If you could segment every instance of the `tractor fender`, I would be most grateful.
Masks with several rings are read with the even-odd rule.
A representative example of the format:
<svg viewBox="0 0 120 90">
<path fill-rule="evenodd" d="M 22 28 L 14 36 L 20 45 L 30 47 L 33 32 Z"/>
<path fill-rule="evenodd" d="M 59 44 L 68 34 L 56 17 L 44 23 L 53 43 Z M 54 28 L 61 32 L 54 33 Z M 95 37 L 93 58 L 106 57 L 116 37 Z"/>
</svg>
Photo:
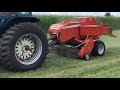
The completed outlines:
<svg viewBox="0 0 120 90">
<path fill-rule="evenodd" d="M 8 29 L 16 24 L 24 22 L 33 22 L 31 23 L 36 22 L 40 22 L 38 21 L 40 20 L 35 17 L 14 17 L 10 19 L 3 24 L 5 25 L 2 25 L 1 29 L 0 29 L 2 34 Z"/>
<path fill-rule="evenodd" d="M 90 54 L 94 46 L 94 40 L 89 38 L 90 39 L 85 40 L 85 42 L 84 46 L 80 49 L 79 53 L 79 57 L 82 58 L 85 56 L 83 55 Z"/>
</svg>

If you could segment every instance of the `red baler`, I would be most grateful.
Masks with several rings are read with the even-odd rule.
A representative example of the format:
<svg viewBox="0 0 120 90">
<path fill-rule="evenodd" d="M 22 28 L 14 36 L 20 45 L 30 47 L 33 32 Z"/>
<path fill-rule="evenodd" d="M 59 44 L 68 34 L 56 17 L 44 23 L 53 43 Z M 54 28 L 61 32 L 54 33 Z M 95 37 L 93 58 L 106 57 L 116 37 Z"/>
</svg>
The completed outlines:
<svg viewBox="0 0 120 90">
<path fill-rule="evenodd" d="M 104 54 L 105 50 L 105 44 L 101 41 L 99 39 L 100 36 L 103 35 L 108 35 L 114 37 L 116 37 L 111 33 L 112 29 L 107 26 L 109 25 L 103 24 L 98 25 L 96 21 L 96 18 L 88 17 L 74 17 L 73 19 L 72 17 L 70 21 L 62 21 L 61 23 L 55 24 L 54 24 L 50 26 L 48 31 L 50 36 L 48 43 L 49 43 L 49 48 L 51 48 L 55 46 L 56 45 L 63 49 L 62 51 L 66 52 L 63 54 L 68 54 L 72 56 L 77 56 L 79 58 L 86 59 L 84 60 L 89 60 L 91 53 L 94 56 L 102 56 Z"/>
</svg>

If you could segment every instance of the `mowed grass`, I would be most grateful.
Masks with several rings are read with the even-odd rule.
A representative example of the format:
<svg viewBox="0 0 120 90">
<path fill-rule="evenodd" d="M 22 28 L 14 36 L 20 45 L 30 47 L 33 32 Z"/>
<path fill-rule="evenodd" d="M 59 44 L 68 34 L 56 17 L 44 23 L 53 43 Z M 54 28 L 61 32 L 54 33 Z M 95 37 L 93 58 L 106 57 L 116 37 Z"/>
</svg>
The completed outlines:
<svg viewBox="0 0 120 90">
<path fill-rule="evenodd" d="M 25 72 L 15 72 L 17 73 L 10 72 L 6 70 L 4 70 L 1 66 L 0 71 L 0 78 L 120 78 L 120 30 L 114 30 L 113 34 L 114 33 L 117 37 L 118 38 L 115 38 L 107 36 L 102 36 L 101 39 L 105 43 L 106 47 L 106 51 L 104 56 L 100 57 L 91 57 L 90 61 L 86 61 L 78 59 L 74 59 L 57 55 L 58 54 L 52 53 L 48 54 L 48 59 L 46 59 L 46 61 L 42 66 L 42 67 L 35 70 L 33 70 Z"/>
</svg>

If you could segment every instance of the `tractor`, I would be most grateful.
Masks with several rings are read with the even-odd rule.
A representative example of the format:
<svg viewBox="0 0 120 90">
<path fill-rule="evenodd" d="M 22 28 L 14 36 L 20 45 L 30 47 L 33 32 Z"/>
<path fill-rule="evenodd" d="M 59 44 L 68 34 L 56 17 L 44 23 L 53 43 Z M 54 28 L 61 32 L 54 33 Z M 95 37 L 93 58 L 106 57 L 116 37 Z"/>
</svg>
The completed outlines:
<svg viewBox="0 0 120 90">
<path fill-rule="evenodd" d="M 48 43 L 47 38 L 41 26 L 36 23 L 40 20 L 35 17 L 33 17 L 31 12 L 0 12 L 0 48 L 0 64 L 6 69 L 12 71 L 25 71 L 38 68 L 39 67 L 43 64 L 47 54 L 48 50 Z"/>
<path fill-rule="evenodd" d="M 61 22 L 56 24 L 52 24 L 49 28 L 48 32 L 50 37 L 48 43 L 50 52 L 54 50 L 55 51 L 56 51 L 64 56 L 74 57 L 77 58 L 85 60 L 89 60 L 91 55 L 94 56 L 103 56 L 105 52 L 105 46 L 104 42 L 100 40 L 100 36 L 103 35 L 108 35 L 112 37 L 116 37 L 116 36 L 112 34 L 112 28 L 107 25 L 108 24 L 97 24 L 96 18 L 88 17 L 74 17 L 67 21 L 61 21 Z"/>
<path fill-rule="evenodd" d="M 2 66 L 6 69 L 12 71 L 25 71 L 38 68 L 42 66 L 43 62 L 44 63 L 48 53 L 55 50 L 65 56 L 67 56 L 84 59 L 84 60 L 88 60 L 90 59 L 90 55 L 97 56 L 103 56 L 105 52 L 105 45 L 103 41 L 101 41 L 99 37 L 102 35 L 108 35 L 112 37 L 116 37 L 116 36 L 112 34 L 112 29 L 107 26 L 109 25 L 103 24 L 98 25 L 95 18 L 89 17 L 74 17 L 69 21 L 60 21 L 62 22 L 56 24 L 52 24 L 48 29 L 48 33 L 50 37 L 47 40 L 47 36 L 44 32 L 43 28 L 39 25 L 38 26 L 39 19 L 33 16 L 31 12 L 0 12 L 0 62 L 1 66 Z"/>
</svg>

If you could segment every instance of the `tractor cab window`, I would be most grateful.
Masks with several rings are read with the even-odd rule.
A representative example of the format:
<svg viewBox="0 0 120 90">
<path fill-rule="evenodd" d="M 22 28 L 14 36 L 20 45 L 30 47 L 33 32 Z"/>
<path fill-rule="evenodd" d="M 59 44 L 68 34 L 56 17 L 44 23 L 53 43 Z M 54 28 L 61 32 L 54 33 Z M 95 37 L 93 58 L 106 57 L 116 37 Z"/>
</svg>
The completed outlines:
<svg viewBox="0 0 120 90">
<path fill-rule="evenodd" d="M 11 13 L 8 12 L 0 12 L 0 16 L 7 16 Z"/>
<path fill-rule="evenodd" d="M 17 15 L 20 16 L 30 16 L 33 15 L 29 12 L 17 12 Z"/>
<path fill-rule="evenodd" d="M 27 12 L 19 12 L 18 14 L 26 15 L 30 13 Z"/>
</svg>

